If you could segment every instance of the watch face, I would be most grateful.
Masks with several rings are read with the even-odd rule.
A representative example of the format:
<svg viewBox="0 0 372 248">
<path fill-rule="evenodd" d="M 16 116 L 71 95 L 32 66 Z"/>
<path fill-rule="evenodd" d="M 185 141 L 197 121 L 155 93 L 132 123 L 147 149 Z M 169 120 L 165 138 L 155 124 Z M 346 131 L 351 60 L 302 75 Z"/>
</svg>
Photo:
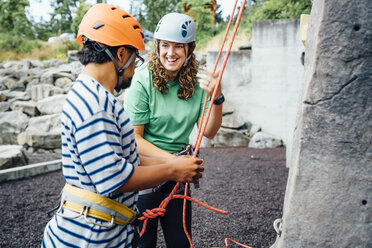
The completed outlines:
<svg viewBox="0 0 372 248">
<path fill-rule="evenodd" d="M 223 103 L 225 100 L 224 96 L 222 93 L 221 96 L 220 96 L 216 98 L 215 97 L 214 103 L 215 105 L 219 105 Z"/>
</svg>

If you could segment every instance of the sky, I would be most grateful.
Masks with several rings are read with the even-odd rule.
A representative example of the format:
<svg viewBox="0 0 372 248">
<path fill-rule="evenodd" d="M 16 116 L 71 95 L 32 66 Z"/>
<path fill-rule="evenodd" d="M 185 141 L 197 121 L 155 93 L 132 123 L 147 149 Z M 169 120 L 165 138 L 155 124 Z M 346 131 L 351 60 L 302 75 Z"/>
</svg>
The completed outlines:
<svg viewBox="0 0 372 248">
<path fill-rule="evenodd" d="M 29 0 L 30 4 L 30 7 L 28 8 L 29 14 L 35 21 L 40 21 L 41 16 L 46 21 L 50 19 L 50 14 L 52 10 L 50 6 L 50 0 Z M 233 10 L 233 4 L 236 3 L 232 0 L 217 0 L 217 4 L 220 4 L 223 12 L 223 16 L 225 17 L 231 14 L 232 8 Z M 128 12 L 129 12 L 130 0 L 107 0 L 107 3 L 117 6 Z M 97 1 L 91 0 L 87 0 L 86 2 L 91 4 L 96 2 Z M 242 2 L 240 1 L 239 0 L 238 5 Z"/>
</svg>

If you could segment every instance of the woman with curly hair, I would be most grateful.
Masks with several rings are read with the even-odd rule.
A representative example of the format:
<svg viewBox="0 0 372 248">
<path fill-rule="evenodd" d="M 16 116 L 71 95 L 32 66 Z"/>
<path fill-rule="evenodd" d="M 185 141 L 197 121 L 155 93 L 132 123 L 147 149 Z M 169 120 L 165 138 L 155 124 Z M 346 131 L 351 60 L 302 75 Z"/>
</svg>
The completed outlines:
<svg viewBox="0 0 372 248">
<path fill-rule="evenodd" d="M 199 64 L 193 52 L 195 48 L 195 24 L 189 16 L 177 13 L 171 13 L 166 15 L 160 20 L 154 33 L 155 45 L 153 50 L 149 57 L 149 62 L 135 71 L 131 86 L 125 93 L 124 106 L 134 126 L 134 130 L 139 153 L 144 156 L 152 156 L 172 159 L 189 144 L 189 136 L 196 122 L 200 128 L 202 121 L 202 111 L 206 94 L 211 96 L 217 83 L 218 73 L 212 74 L 207 69 L 203 69 L 203 73 L 198 74 Z M 167 247 L 189 247 L 189 243 L 182 226 L 182 219 L 183 199 L 173 199 L 168 205 L 164 216 L 159 218 L 163 231 Z M 140 191 L 138 205 L 140 212 L 158 207 L 160 203 L 172 190 L 176 182 L 169 182 L 154 188 Z M 222 104 L 224 100 L 220 87 L 218 89 L 215 102 L 204 136 L 208 138 L 213 138 L 219 129 L 222 121 Z M 156 247 L 158 219 L 149 219 L 146 231 L 140 240 L 139 247 L 143 248 Z M 186 219 L 187 230 L 191 235 L 191 203 L 187 202 Z"/>
</svg>

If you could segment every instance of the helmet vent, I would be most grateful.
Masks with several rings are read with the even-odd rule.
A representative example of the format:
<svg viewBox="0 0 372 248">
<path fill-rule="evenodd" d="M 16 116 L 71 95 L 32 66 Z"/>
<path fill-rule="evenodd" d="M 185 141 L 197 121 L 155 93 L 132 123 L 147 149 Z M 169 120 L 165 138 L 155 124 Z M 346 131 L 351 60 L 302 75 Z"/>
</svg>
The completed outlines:
<svg viewBox="0 0 372 248">
<path fill-rule="evenodd" d="M 105 25 L 101 23 L 97 23 L 92 27 L 97 30 L 98 29 L 104 26 Z"/>
<path fill-rule="evenodd" d="M 113 10 L 114 10 L 118 9 L 115 7 L 110 8 Z"/>
<path fill-rule="evenodd" d="M 140 27 L 136 25 L 132 27 L 135 29 L 140 29 Z"/>
<path fill-rule="evenodd" d="M 122 17 L 125 19 L 126 18 L 130 17 L 130 15 L 123 15 Z"/>
</svg>

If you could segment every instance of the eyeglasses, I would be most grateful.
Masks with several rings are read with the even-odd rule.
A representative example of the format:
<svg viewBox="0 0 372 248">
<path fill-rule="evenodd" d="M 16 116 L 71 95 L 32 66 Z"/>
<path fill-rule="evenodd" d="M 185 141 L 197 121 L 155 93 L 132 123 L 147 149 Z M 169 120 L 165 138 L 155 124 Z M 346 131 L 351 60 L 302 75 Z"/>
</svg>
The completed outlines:
<svg viewBox="0 0 372 248">
<path fill-rule="evenodd" d="M 133 47 L 129 46 L 123 46 L 130 51 L 135 53 L 136 58 L 135 59 L 135 66 L 136 68 L 142 66 L 145 60 L 139 55 L 139 51 Z"/>
<path fill-rule="evenodd" d="M 137 68 L 143 65 L 144 61 L 145 61 L 144 58 L 143 58 L 140 56 L 138 51 L 136 51 L 136 55 L 135 66 Z"/>
</svg>

